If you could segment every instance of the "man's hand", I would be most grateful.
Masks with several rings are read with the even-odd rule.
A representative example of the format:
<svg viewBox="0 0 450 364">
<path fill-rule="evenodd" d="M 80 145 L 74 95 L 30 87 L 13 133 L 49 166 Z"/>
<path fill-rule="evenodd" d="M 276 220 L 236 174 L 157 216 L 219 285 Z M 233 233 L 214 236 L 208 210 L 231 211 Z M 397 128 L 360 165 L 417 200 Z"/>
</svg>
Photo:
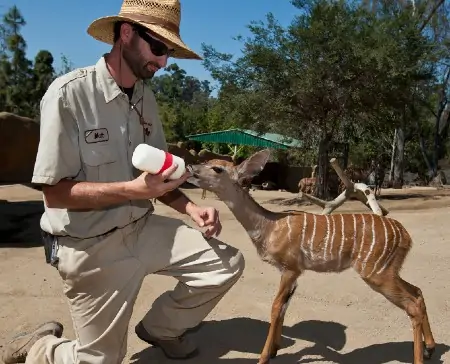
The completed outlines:
<svg viewBox="0 0 450 364">
<path fill-rule="evenodd" d="M 180 178 L 173 180 L 167 180 L 176 170 L 177 166 L 175 164 L 157 176 L 145 172 L 135 179 L 129 182 L 128 183 L 129 191 L 133 198 L 140 199 L 150 199 L 157 198 L 177 188 L 181 185 L 190 177 L 190 173 L 186 171 Z"/>
<path fill-rule="evenodd" d="M 219 217 L 219 213 L 215 208 L 211 207 L 201 207 L 196 205 L 190 202 L 186 207 L 186 213 L 196 222 L 199 227 L 209 227 L 204 233 L 205 237 L 208 238 L 212 237 L 214 235 L 218 236 L 222 230 L 222 226 Z"/>
</svg>

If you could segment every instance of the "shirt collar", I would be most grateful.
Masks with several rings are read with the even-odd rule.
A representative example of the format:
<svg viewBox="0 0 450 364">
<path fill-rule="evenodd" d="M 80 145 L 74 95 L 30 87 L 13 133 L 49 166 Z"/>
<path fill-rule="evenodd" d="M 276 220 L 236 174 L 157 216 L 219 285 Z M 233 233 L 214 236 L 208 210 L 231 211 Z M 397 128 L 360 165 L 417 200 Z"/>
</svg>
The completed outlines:
<svg viewBox="0 0 450 364">
<path fill-rule="evenodd" d="M 104 54 L 98 61 L 95 66 L 97 71 L 97 77 L 105 98 L 106 103 L 108 103 L 120 95 L 127 96 L 122 91 L 115 80 L 111 75 L 107 67 L 105 59 L 106 54 Z M 139 80 L 135 83 L 133 97 L 132 101 L 137 102 L 141 98 L 143 89 L 143 80 Z"/>
</svg>

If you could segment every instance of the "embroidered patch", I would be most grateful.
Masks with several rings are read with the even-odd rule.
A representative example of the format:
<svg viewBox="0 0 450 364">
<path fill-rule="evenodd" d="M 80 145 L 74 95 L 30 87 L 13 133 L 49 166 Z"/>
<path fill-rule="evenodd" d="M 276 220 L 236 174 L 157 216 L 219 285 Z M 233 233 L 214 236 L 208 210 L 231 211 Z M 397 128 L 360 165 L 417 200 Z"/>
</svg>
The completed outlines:
<svg viewBox="0 0 450 364">
<path fill-rule="evenodd" d="M 85 139 L 86 143 L 92 144 L 93 143 L 104 142 L 109 140 L 109 136 L 108 131 L 105 127 L 100 129 L 96 129 L 90 130 L 85 131 Z"/>
</svg>

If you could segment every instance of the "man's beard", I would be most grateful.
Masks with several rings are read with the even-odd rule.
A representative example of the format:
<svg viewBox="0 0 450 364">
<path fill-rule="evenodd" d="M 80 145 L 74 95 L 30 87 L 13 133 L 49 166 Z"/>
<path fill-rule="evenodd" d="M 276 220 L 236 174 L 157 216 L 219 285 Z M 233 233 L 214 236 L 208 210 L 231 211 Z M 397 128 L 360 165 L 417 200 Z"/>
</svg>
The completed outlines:
<svg viewBox="0 0 450 364">
<path fill-rule="evenodd" d="M 152 62 L 145 62 L 141 56 L 139 50 L 138 52 L 136 43 L 132 41 L 130 46 L 122 46 L 122 54 L 123 58 L 134 75 L 139 79 L 145 80 L 149 80 L 153 78 L 156 72 L 151 70 L 147 67 L 151 64 L 157 67 L 159 67 Z"/>
</svg>

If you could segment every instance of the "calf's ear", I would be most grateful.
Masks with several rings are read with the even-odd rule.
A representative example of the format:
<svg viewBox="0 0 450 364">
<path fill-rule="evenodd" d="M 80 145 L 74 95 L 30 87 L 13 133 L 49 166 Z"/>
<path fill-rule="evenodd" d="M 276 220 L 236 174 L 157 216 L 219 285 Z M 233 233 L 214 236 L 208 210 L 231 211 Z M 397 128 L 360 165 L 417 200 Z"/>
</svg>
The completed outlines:
<svg viewBox="0 0 450 364">
<path fill-rule="evenodd" d="M 236 167 L 237 172 L 238 182 L 241 183 L 245 180 L 251 179 L 260 173 L 270 158 L 271 152 L 268 148 L 263 150 L 255 153 Z"/>
</svg>

